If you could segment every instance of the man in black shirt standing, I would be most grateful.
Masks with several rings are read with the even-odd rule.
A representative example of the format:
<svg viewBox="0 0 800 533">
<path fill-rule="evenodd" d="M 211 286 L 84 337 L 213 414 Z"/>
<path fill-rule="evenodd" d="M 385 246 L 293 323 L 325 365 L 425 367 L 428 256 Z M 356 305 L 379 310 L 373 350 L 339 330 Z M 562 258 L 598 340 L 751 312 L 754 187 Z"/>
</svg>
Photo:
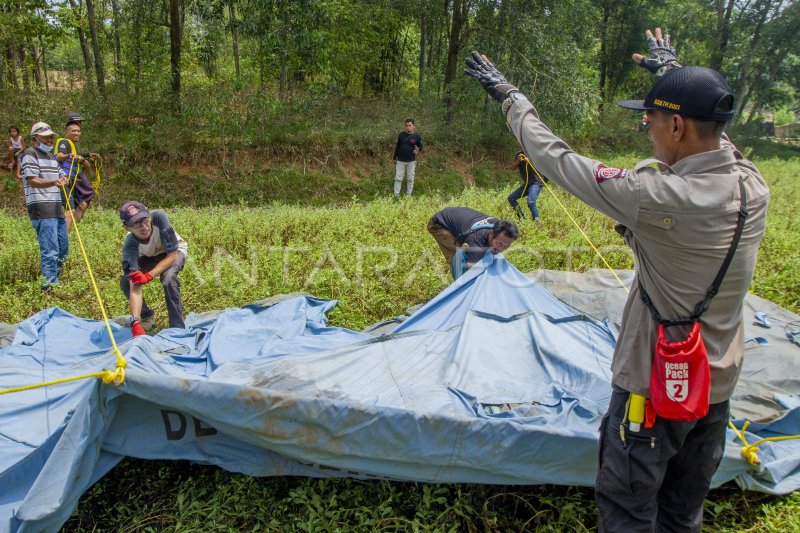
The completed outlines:
<svg viewBox="0 0 800 533">
<path fill-rule="evenodd" d="M 399 134 L 393 156 L 396 169 L 394 181 L 394 197 L 399 197 L 403 178 L 405 174 L 407 180 L 406 195 L 411 197 L 413 189 L 415 175 L 416 157 L 423 148 L 422 140 L 419 134 L 415 132 L 415 121 L 412 117 L 405 120 L 405 130 Z"/>
</svg>

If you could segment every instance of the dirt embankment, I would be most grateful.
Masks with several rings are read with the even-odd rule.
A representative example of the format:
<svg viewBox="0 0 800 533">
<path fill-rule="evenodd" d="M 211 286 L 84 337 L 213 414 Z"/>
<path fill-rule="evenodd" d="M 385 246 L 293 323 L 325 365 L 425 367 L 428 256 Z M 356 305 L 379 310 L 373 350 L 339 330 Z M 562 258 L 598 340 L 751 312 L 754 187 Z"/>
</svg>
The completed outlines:
<svg viewBox="0 0 800 533">
<path fill-rule="evenodd" d="M 381 154 L 354 152 L 303 153 L 295 150 L 275 150 L 268 147 L 209 151 L 199 150 L 178 159 L 117 160 L 113 154 L 104 154 L 100 186 L 95 203 L 108 208 L 133 198 L 164 207 L 179 205 L 198 206 L 228 204 L 257 205 L 274 201 L 318 205 L 347 202 L 355 196 L 366 198 L 387 193 L 395 172 L 390 149 Z M 498 169 L 500 163 L 486 158 L 477 161 L 465 154 L 446 154 L 435 146 L 427 147 L 418 160 L 416 192 L 424 193 L 436 190 L 448 194 L 457 193 L 465 187 L 476 185 L 476 171 L 478 167 Z M 0 206 L 18 215 L 25 215 L 23 195 L 17 181 L 9 172 L 0 181 Z M 95 179 L 94 171 L 90 167 L 87 172 L 91 180 Z M 510 180 L 515 179 L 511 173 L 505 173 Z"/>
</svg>

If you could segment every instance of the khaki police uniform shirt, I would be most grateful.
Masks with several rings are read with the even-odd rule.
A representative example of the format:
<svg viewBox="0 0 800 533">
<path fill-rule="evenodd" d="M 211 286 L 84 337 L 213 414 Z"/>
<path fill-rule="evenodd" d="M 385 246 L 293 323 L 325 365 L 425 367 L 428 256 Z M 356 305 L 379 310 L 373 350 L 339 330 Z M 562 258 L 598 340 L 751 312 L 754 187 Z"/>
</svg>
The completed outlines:
<svg viewBox="0 0 800 533">
<path fill-rule="evenodd" d="M 739 180 L 744 182 L 749 213 L 738 247 L 719 291 L 700 320 L 711 369 L 711 403 L 720 403 L 730 397 L 739 374 L 744 354 L 742 307 L 755 270 L 758 247 L 765 228 L 769 190 L 758 170 L 724 136 L 721 149 L 686 157 L 669 167 L 654 160 L 641 161 L 632 169 L 607 168 L 598 161 L 578 155 L 540 121 L 532 104 L 520 94 L 509 110 L 506 120 L 526 153 L 551 180 L 567 191 L 618 222 L 617 229 L 634 253 L 636 274 L 664 319 L 689 316 L 704 297 L 721 267 L 734 235 L 740 203 Z M 625 306 L 620 334 L 612 362 L 612 383 L 628 391 L 649 397 L 649 383 L 658 325 L 641 299 L 635 279 Z M 669 340 L 682 340 L 688 332 L 688 327 L 667 327 Z"/>
</svg>

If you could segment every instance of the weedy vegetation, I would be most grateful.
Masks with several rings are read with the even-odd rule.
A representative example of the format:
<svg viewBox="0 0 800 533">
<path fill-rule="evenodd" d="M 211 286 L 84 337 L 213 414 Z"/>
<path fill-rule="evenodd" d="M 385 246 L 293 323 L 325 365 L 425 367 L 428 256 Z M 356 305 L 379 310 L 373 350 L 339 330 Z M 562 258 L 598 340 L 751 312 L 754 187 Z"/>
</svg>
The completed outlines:
<svg viewBox="0 0 800 533">
<path fill-rule="evenodd" d="M 190 200 L 199 184 L 166 190 L 169 200 L 159 204 L 155 195 L 147 198 L 152 207 L 167 207 L 176 229 L 190 243 L 190 259 L 181 277 L 187 313 L 238 306 L 275 294 L 301 291 L 340 301 L 330 316 L 331 325 L 359 329 L 428 300 L 449 284 L 446 267 L 435 244 L 424 229 L 429 215 L 446 205 L 467 205 L 502 216 L 512 216 L 505 199 L 516 183 L 516 174 L 504 170 L 502 156 L 485 156 L 475 163 L 433 151 L 419 166 L 419 195 L 397 202 L 388 198 L 392 176 L 388 165 L 363 158 L 352 160 L 352 168 L 368 168 L 355 183 L 346 170 L 303 172 L 295 163 L 265 159 L 265 164 L 285 167 L 268 177 L 255 171 L 228 183 L 222 175 L 206 179 L 205 185 L 225 191 L 220 202 L 199 206 Z M 517 487 L 294 478 L 253 478 L 187 462 L 149 461 L 127 458 L 85 494 L 64 531 L 594 531 L 596 511 L 591 488 L 547 486 Z M 506 255 L 522 272 L 543 268 L 579 271 L 604 267 L 556 201 L 557 197 L 614 268 L 631 268 L 632 261 L 611 221 L 552 186 L 539 197 L 544 222 L 538 226 L 522 221 L 522 237 Z M 48 306 L 58 306 L 79 316 L 100 318 L 75 238 L 61 283 L 50 295 L 39 292 L 37 243 L 29 221 L 11 208 L 0 213 L 0 321 L 15 323 Z M 795 153 L 756 144 L 742 148 L 755 159 L 772 187 L 772 204 L 752 291 L 793 311 L 800 311 L 798 235 L 793 219 L 800 202 L 797 184 L 800 160 Z M 740 491 L 731 485 L 710 492 L 706 507 L 707 531 L 788 531 L 800 529 L 800 500 L 795 493 L 784 498 Z M 120 246 L 124 235 L 115 207 L 122 198 L 109 191 L 80 224 L 81 234 L 110 315 L 127 314 L 127 306 L 118 288 Z M 159 288 L 147 286 L 145 294 L 156 309 L 157 323 L 167 323 Z M 104 190 L 125 189 L 127 177 L 114 172 L 107 180 Z M 634 163 L 641 155 L 598 157 L 620 167 Z M 19 191 L 7 186 L 2 200 L 11 207 L 20 201 Z M 250 196 L 256 189 L 270 201 L 261 205 Z M 176 162 L 194 168 L 194 163 Z"/>
</svg>

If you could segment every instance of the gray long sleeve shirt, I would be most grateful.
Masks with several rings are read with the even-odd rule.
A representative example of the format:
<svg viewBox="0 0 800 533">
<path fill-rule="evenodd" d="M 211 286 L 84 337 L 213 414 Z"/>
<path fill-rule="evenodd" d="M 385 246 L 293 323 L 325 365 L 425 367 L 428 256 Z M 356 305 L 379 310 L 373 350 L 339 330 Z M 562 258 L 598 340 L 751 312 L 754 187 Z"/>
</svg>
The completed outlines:
<svg viewBox="0 0 800 533">
<path fill-rule="evenodd" d="M 528 156 L 536 162 L 541 172 L 562 188 L 619 223 L 618 229 L 635 256 L 636 273 L 662 317 L 666 319 L 690 316 L 697 302 L 703 299 L 724 260 L 734 234 L 740 205 L 739 180 L 744 182 L 749 213 L 740 242 L 720 289 L 700 321 L 711 369 L 711 404 L 730 398 L 741 368 L 744 352 L 742 305 L 755 270 L 758 247 L 765 228 L 769 190 L 758 170 L 724 137 L 720 149 L 685 157 L 670 167 L 655 160 L 644 160 L 631 169 L 608 168 L 598 161 L 578 155 L 540 121 L 532 104 L 520 94 L 509 110 L 506 120 Z M 636 281 L 634 281 L 624 311 L 620 335 L 612 361 L 613 383 L 625 390 L 649 397 L 649 383 L 658 325 L 641 299 Z M 689 327 L 668 327 L 670 340 L 684 339 Z"/>
</svg>

